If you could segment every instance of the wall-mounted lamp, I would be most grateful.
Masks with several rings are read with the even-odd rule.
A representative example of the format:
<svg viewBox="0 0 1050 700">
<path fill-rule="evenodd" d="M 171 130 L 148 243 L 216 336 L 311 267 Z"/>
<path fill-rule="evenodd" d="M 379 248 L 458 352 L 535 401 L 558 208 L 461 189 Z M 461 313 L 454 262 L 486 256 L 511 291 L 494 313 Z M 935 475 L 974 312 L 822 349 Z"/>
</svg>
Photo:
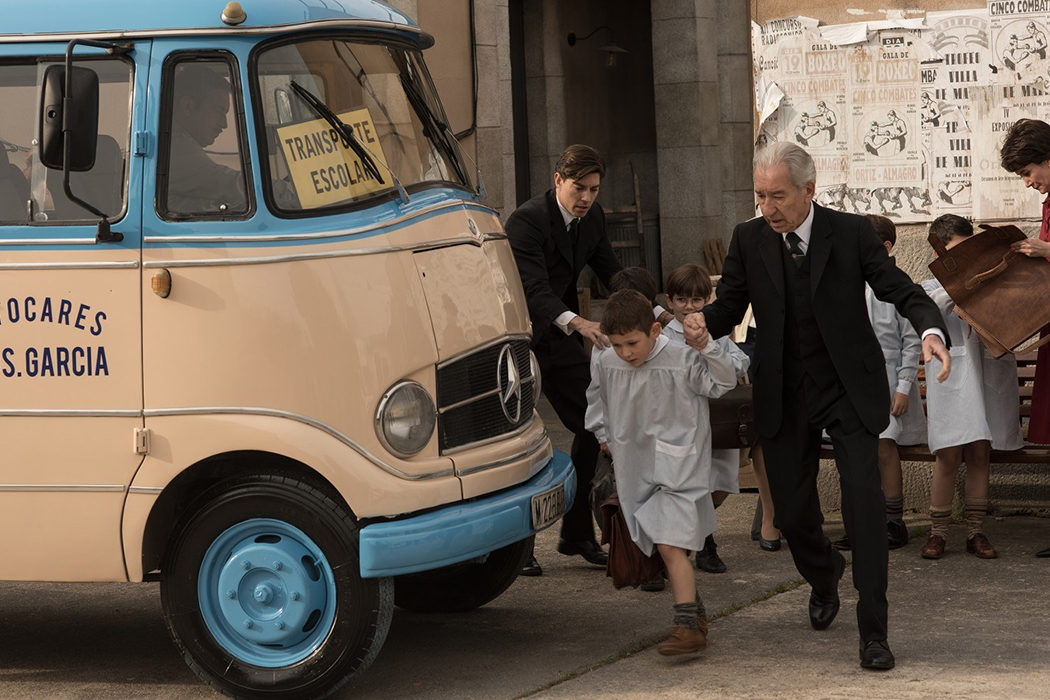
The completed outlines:
<svg viewBox="0 0 1050 700">
<path fill-rule="evenodd" d="M 607 67 L 612 67 L 616 65 L 617 55 L 629 53 L 629 51 L 616 43 L 611 28 L 606 25 L 602 25 L 583 36 L 578 36 L 571 31 L 568 35 L 567 40 L 570 47 L 574 47 L 579 42 L 586 41 L 600 31 L 603 30 L 608 30 L 608 43 L 598 46 L 596 50 L 607 53 Z"/>
</svg>

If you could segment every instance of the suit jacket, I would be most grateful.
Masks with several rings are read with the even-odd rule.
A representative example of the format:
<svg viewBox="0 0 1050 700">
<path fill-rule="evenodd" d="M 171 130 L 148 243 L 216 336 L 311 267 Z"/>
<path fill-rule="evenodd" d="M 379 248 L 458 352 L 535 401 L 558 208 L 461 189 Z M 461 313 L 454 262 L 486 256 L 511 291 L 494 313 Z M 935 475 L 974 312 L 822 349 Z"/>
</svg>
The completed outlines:
<svg viewBox="0 0 1050 700">
<path fill-rule="evenodd" d="M 814 219 L 807 255 L 810 260 L 811 296 L 814 315 L 824 343 L 846 393 L 866 428 L 877 436 L 888 426 L 889 394 L 883 354 L 868 317 L 864 286 L 866 281 L 879 299 L 892 303 L 919 333 L 935 327 L 948 337 L 941 315 L 933 300 L 894 263 L 865 217 L 831 210 L 814 204 Z M 773 231 L 762 217 L 736 225 L 718 287 L 716 301 L 703 309 L 711 337 L 726 335 L 742 318 L 750 302 L 759 331 L 754 372 L 754 400 L 756 425 L 760 435 L 770 437 L 778 431 L 782 418 L 784 384 L 786 292 L 782 256 L 786 254 L 783 235 Z"/>
<path fill-rule="evenodd" d="M 597 202 L 579 222 L 577 247 L 574 255 L 571 241 L 552 189 L 525 202 L 510 215 L 505 226 L 521 278 L 533 327 L 533 346 L 537 345 L 549 332 L 562 332 L 553 327 L 553 321 L 565 311 L 579 312 L 576 286 L 579 275 L 585 265 L 589 265 L 605 284 L 621 267 L 606 236 L 604 214 Z"/>
</svg>

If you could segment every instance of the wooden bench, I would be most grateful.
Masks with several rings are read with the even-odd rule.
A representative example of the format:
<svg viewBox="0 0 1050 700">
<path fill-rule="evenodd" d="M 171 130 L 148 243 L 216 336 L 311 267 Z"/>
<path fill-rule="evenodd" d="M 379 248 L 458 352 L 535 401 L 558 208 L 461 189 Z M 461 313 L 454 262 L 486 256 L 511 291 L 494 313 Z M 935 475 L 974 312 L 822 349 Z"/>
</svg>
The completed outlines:
<svg viewBox="0 0 1050 700">
<path fill-rule="evenodd" d="M 1020 414 L 1023 432 L 1027 434 L 1028 420 L 1031 413 L 1031 403 L 1037 353 L 1030 352 L 1017 355 Z M 1050 463 L 1050 447 L 1027 444 L 1017 451 L 991 451 L 991 462 L 1002 464 L 1031 464 Z M 926 444 L 897 447 L 901 461 L 932 462 L 934 458 Z M 924 366 L 920 365 L 918 378 L 924 413 L 926 410 L 926 382 Z M 831 459 L 835 456 L 832 446 L 826 442 L 821 448 L 820 455 L 822 459 Z"/>
</svg>

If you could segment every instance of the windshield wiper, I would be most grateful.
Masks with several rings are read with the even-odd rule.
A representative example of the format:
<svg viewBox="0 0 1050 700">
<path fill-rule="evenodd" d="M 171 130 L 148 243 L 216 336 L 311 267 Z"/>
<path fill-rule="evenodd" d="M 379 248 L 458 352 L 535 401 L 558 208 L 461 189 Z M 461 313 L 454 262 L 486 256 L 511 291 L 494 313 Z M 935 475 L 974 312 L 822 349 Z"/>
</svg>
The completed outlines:
<svg viewBox="0 0 1050 700">
<path fill-rule="evenodd" d="M 465 183 L 469 181 L 463 168 L 462 162 L 458 158 L 449 140 L 450 136 L 456 143 L 456 149 L 459 149 L 459 144 L 451 133 L 450 127 L 438 118 L 427 102 L 421 90 L 414 80 L 401 73 L 399 79 L 410 104 L 422 123 L 425 131 L 435 143 L 439 145 L 455 169 L 458 177 Z"/>
<path fill-rule="evenodd" d="M 319 98 L 303 86 L 292 80 L 289 85 L 297 95 L 335 130 L 339 136 L 344 146 L 352 150 L 367 171 L 381 184 L 385 184 L 377 166 L 377 161 L 390 174 L 398 191 L 400 200 L 406 204 L 409 200 L 408 195 L 397 176 L 382 159 L 378 158 L 371 150 L 357 139 L 352 128 L 347 125 Z"/>
</svg>

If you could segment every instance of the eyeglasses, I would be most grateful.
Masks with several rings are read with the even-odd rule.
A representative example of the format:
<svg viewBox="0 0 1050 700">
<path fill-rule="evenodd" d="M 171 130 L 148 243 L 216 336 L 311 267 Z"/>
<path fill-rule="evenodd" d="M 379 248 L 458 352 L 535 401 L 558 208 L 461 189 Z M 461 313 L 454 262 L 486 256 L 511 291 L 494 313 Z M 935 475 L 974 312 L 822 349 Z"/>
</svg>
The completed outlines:
<svg viewBox="0 0 1050 700">
<path fill-rule="evenodd" d="M 700 297 L 695 297 L 673 296 L 671 300 L 674 303 L 680 305 L 692 304 L 694 306 L 702 306 L 706 304 L 706 298 Z"/>
</svg>

